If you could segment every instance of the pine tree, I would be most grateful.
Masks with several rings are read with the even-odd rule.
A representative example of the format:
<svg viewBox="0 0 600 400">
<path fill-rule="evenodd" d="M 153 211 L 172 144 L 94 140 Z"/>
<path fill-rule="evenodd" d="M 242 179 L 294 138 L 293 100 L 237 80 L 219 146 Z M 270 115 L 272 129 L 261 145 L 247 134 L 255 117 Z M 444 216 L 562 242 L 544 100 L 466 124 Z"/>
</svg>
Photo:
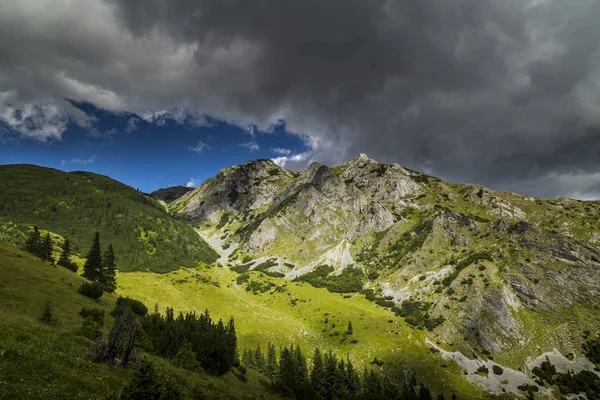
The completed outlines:
<svg viewBox="0 0 600 400">
<path fill-rule="evenodd" d="M 107 292 L 112 293 L 116 288 L 116 261 L 114 251 L 111 243 L 104 254 L 102 262 L 102 267 L 100 275 L 99 280 L 102 284 Z"/>
<path fill-rule="evenodd" d="M 272 343 L 268 343 L 268 351 L 265 370 L 267 376 L 273 381 L 277 373 L 277 365 L 276 348 Z"/>
<path fill-rule="evenodd" d="M 52 263 L 54 263 L 54 259 L 52 255 L 53 245 L 53 243 L 49 233 L 47 233 L 42 242 L 41 249 L 41 258 Z"/>
<path fill-rule="evenodd" d="M 96 281 L 100 280 L 101 276 L 102 268 L 102 257 L 100 245 L 100 237 L 98 232 L 96 232 L 94 237 L 92 246 L 87 256 L 86 261 L 84 265 L 84 271 L 83 276 L 88 279 L 92 281 Z"/>
<path fill-rule="evenodd" d="M 41 256 L 41 236 L 38 227 L 34 226 L 33 230 L 30 233 L 25 245 L 25 249 L 26 251 L 39 257 Z"/>
<path fill-rule="evenodd" d="M 260 344 L 257 344 L 257 346 L 254 352 L 254 356 L 253 358 L 254 364 L 254 368 L 258 371 L 262 373 L 264 373 L 266 365 L 264 356 L 260 347 Z"/>
<path fill-rule="evenodd" d="M 323 359 L 320 351 L 318 347 L 316 347 L 313 356 L 313 363 L 311 372 L 310 377 L 311 384 L 317 394 L 321 398 L 325 398 L 327 391 L 327 384 L 325 378 L 325 372 L 323 363 Z"/>
<path fill-rule="evenodd" d="M 192 346 L 190 342 L 186 340 L 180 348 L 173 358 L 173 364 L 177 367 L 193 371 L 200 369 L 200 364 L 197 360 L 196 353 L 192 350 Z"/>
<path fill-rule="evenodd" d="M 347 356 L 346 367 L 346 377 L 348 392 L 352 395 L 356 394 L 360 389 L 360 380 L 358 374 L 350 360 L 349 356 Z"/>
<path fill-rule="evenodd" d="M 66 237 L 63 247 L 58 263 L 59 264 L 61 265 L 70 263 L 70 252 L 71 252 L 69 240 Z"/>
<path fill-rule="evenodd" d="M 346 333 L 348 334 L 346 335 L 352 335 L 353 333 L 353 327 L 351 321 L 349 321 L 348 324 Z"/>
</svg>

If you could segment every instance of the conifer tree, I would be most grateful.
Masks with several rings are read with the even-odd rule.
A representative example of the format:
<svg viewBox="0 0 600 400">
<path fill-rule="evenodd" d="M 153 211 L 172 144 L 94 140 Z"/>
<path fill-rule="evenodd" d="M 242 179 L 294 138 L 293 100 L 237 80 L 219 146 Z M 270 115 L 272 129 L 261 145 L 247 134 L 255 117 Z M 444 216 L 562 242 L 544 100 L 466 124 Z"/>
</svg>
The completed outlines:
<svg viewBox="0 0 600 400">
<path fill-rule="evenodd" d="M 276 350 L 275 346 L 271 342 L 268 345 L 268 350 L 265 370 L 267 376 L 272 380 L 274 379 L 277 373 L 277 367 L 278 367 L 277 363 Z"/>
<path fill-rule="evenodd" d="M 197 360 L 196 354 L 193 350 L 190 342 L 186 340 L 182 346 L 181 346 L 176 354 L 173 358 L 173 364 L 177 367 L 193 371 L 200 369 L 200 364 Z"/>
<path fill-rule="evenodd" d="M 38 227 L 34 226 L 32 231 L 30 231 L 28 238 L 26 242 L 25 249 L 26 251 L 39 257 L 41 256 L 41 236 Z"/>
<path fill-rule="evenodd" d="M 259 344 L 257 344 L 257 346 L 254 352 L 254 355 L 253 359 L 254 363 L 254 368 L 258 371 L 262 373 L 264 373 L 266 365 L 265 359 Z"/>
<path fill-rule="evenodd" d="M 358 374 L 353 365 L 348 355 L 347 357 L 346 366 L 346 380 L 347 384 L 348 392 L 352 395 L 356 394 L 360 389 L 360 380 Z"/>
<path fill-rule="evenodd" d="M 66 264 L 70 263 L 70 252 L 71 252 L 69 239 L 65 238 L 65 242 L 64 242 L 62 250 L 58 263 L 62 265 L 63 264 L 67 265 Z"/>
<path fill-rule="evenodd" d="M 313 356 L 313 363 L 311 372 L 310 377 L 311 384 L 318 396 L 322 398 L 326 398 L 327 388 L 327 383 L 325 379 L 325 372 L 323 363 L 323 359 L 320 351 L 318 347 L 316 347 Z"/>
<path fill-rule="evenodd" d="M 86 261 L 84 265 L 84 271 L 83 276 L 88 279 L 92 281 L 96 281 L 100 280 L 102 271 L 102 257 L 100 245 L 100 237 L 98 232 L 96 232 L 93 241 L 92 246 L 87 256 Z"/>
<path fill-rule="evenodd" d="M 348 324 L 346 333 L 349 335 L 352 335 L 353 333 L 353 327 L 351 321 L 349 321 Z"/>
<path fill-rule="evenodd" d="M 44 260 L 54 263 L 54 259 L 52 255 L 53 245 L 52 240 L 49 233 L 47 233 L 42 242 L 41 247 L 41 258 Z"/>
<path fill-rule="evenodd" d="M 114 251 L 111 243 L 104 254 L 102 262 L 102 267 L 99 279 L 100 282 L 104 287 L 107 292 L 112 293 L 116 288 L 116 261 Z"/>
</svg>

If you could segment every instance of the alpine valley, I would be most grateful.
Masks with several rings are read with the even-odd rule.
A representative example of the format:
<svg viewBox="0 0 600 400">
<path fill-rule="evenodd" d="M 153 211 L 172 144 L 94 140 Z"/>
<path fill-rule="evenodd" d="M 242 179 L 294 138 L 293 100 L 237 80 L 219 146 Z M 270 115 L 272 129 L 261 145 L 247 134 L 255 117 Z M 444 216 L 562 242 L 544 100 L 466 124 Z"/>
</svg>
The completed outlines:
<svg viewBox="0 0 600 400">
<path fill-rule="evenodd" d="M 143 322 L 155 350 L 144 348 L 150 360 L 191 390 L 188 398 L 303 398 L 296 389 L 277 390 L 277 373 L 262 367 L 255 354 L 273 347 L 301 349 L 311 370 L 315 347 L 355 366 L 364 388 L 378 379 L 394 381 L 417 380 L 414 398 L 503 399 L 526 398 L 600 398 L 600 339 L 600 202 L 564 198 L 540 199 L 509 192 L 498 192 L 477 184 L 452 183 L 393 164 L 382 164 L 363 154 L 334 168 L 316 163 L 299 172 L 285 169 L 266 159 L 225 168 L 193 190 L 178 186 L 147 194 L 103 176 L 85 172 L 67 172 L 30 165 L 0 165 L 0 398 L 118 398 L 138 375 L 133 371 L 90 361 L 89 350 L 94 341 L 82 334 L 79 309 L 92 306 L 110 313 L 120 297 L 140 300 L 158 322 L 169 306 L 177 313 L 210 311 L 213 320 L 234 318 L 237 338 L 235 367 L 215 374 L 208 368 L 187 368 L 168 353 L 162 354 Z M 104 244 L 113 246 L 117 266 L 116 291 L 94 300 L 78 294 L 83 267 L 96 231 Z M 68 238 L 79 275 L 24 252 L 33 226 L 51 237 L 54 259 L 58 259 Z M 59 324 L 51 326 L 38 321 L 40 312 L 50 301 Z M 315 391 L 308 398 L 370 398 L 348 389 L 342 397 Z M 118 314 L 113 313 L 99 331 L 105 337 Z M 380 398 L 412 398 L 407 393 L 382 394 Z"/>
</svg>

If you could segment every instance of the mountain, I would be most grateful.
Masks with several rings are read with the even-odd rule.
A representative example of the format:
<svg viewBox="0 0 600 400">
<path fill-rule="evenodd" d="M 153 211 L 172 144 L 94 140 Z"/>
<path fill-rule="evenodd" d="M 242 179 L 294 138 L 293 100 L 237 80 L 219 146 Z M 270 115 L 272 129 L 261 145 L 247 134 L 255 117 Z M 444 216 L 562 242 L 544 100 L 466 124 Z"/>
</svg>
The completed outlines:
<svg viewBox="0 0 600 400">
<path fill-rule="evenodd" d="M 188 192 L 194 189 L 189 187 L 183 186 L 171 186 L 173 187 L 163 188 L 159 189 L 150 193 L 150 196 L 158 200 L 164 201 L 165 203 L 169 203 L 179 198 Z"/>
<path fill-rule="evenodd" d="M 581 346 L 587 331 L 600 327 L 600 202 L 562 198 L 540 199 L 509 192 L 498 192 L 477 184 L 452 183 L 407 169 L 398 164 L 382 164 L 363 154 L 333 169 L 315 162 L 301 172 L 288 171 L 265 159 L 227 168 L 169 205 L 169 210 L 178 217 L 188 219 L 222 255 L 221 261 L 241 274 L 254 271 L 304 282 L 336 292 L 360 292 L 380 306 L 389 308 L 415 328 L 429 330 L 429 344 L 446 359 L 453 359 L 465 368 L 474 363 L 496 360 L 514 368 L 516 380 L 509 380 L 512 390 L 498 380 L 487 380 L 483 383 L 491 392 L 518 391 L 516 382 L 529 382 L 519 369 L 530 368 L 533 361 L 556 349 L 558 362 L 576 370 L 594 366 L 582 356 Z M 473 383 L 483 380 L 473 376 Z"/>
<path fill-rule="evenodd" d="M 91 244 L 93 233 L 99 231 L 104 244 L 113 244 L 117 257 L 118 267 L 121 271 L 140 270 L 164 272 L 184 266 L 196 266 L 197 262 L 212 263 L 218 256 L 211 247 L 201 239 L 191 226 L 166 213 L 162 205 L 156 200 L 128 186 L 104 176 L 86 172 L 67 172 L 30 165 L 0 165 L 0 218 L 15 224 L 26 232 L 34 225 L 69 239 L 78 254 L 85 256 Z"/>
<path fill-rule="evenodd" d="M 118 252 L 117 294 L 133 297 L 152 307 L 197 311 L 208 308 L 219 318 L 235 317 L 239 353 L 272 343 L 281 347 L 295 342 L 307 353 L 317 347 L 331 350 L 339 357 L 348 355 L 359 369 L 374 368 L 394 378 L 413 372 L 435 393 L 461 398 L 517 398 L 531 392 L 544 399 L 586 393 L 591 400 L 600 390 L 598 333 L 600 329 L 600 202 L 564 198 L 540 199 L 472 184 L 452 183 L 393 164 L 382 164 L 363 154 L 333 169 L 315 162 L 303 171 L 290 171 L 264 159 L 224 168 L 217 175 L 167 204 L 104 176 L 81 172 L 68 173 L 29 165 L 0 166 L 0 240 L 19 245 L 31 224 L 53 233 L 59 245 L 63 236 L 77 245 L 79 256 L 85 256 L 93 232 L 99 229 L 103 243 L 112 243 Z M 38 279 L 31 268 L 10 273 Z M 25 305 L 28 300 L 17 296 L 9 311 Z M 344 331 L 351 321 L 353 332 Z M 5 284 L 0 280 L 0 297 Z M 50 297 L 63 295 L 53 291 Z"/>
</svg>

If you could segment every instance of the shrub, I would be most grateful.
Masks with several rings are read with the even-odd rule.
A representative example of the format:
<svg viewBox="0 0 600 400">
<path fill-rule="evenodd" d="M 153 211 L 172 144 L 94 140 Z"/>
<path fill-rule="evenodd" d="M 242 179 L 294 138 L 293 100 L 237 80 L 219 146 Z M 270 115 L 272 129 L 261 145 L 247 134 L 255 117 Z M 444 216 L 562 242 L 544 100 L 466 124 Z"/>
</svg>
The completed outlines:
<svg viewBox="0 0 600 400">
<path fill-rule="evenodd" d="M 47 325 L 54 326 L 56 327 L 59 326 L 58 320 L 54 314 L 54 309 L 52 303 L 49 301 L 47 301 L 44 306 L 42 312 L 42 313 L 38 319 L 41 322 Z"/>
<path fill-rule="evenodd" d="M 503 373 L 503 368 L 497 365 L 493 365 L 492 369 L 494 373 L 494 374 L 498 375 L 502 375 Z"/>
<path fill-rule="evenodd" d="M 74 262 L 69 260 L 59 259 L 59 262 L 58 260 L 57 265 L 64 267 L 68 269 L 73 272 L 77 272 L 78 270 L 78 265 Z"/>
<path fill-rule="evenodd" d="M 86 317 L 83 321 L 81 326 L 76 329 L 75 332 L 78 335 L 80 335 L 94 341 L 98 339 L 102 336 L 101 325 L 97 322 L 91 317 Z"/>
<path fill-rule="evenodd" d="M 100 284 L 96 282 L 86 282 L 81 285 L 79 289 L 79 293 L 85 296 L 93 299 L 97 299 L 101 297 L 103 293 L 103 286 Z"/>
<path fill-rule="evenodd" d="M 487 374 L 489 371 L 489 369 L 484 365 L 482 365 L 477 369 L 477 373 L 483 373 Z"/>
<path fill-rule="evenodd" d="M 79 315 L 83 318 L 90 318 L 94 321 L 102 326 L 104 321 L 104 315 L 105 313 L 103 309 L 90 307 L 91 308 L 83 307 L 80 311 Z"/>
<path fill-rule="evenodd" d="M 125 310 L 129 309 L 135 314 L 139 316 L 143 316 L 147 315 L 148 311 L 147 307 L 140 301 L 128 297 L 124 297 L 120 296 L 117 300 L 115 307 L 111 313 L 112 317 L 116 317 L 124 313 Z"/>
</svg>

